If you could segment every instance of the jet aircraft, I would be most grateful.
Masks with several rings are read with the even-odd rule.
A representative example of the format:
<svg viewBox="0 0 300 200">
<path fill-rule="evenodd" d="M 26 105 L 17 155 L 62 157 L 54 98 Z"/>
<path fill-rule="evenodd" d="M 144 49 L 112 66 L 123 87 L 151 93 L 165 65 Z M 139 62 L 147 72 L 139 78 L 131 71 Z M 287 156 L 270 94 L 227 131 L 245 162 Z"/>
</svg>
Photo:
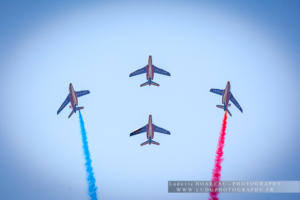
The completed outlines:
<svg viewBox="0 0 300 200">
<path fill-rule="evenodd" d="M 90 92 L 89 90 L 77 91 L 74 90 L 72 83 L 70 83 L 69 86 L 69 93 L 68 95 L 61 106 L 60 107 L 57 112 L 57 115 L 62 111 L 69 102 L 71 103 L 70 108 L 72 108 L 72 110 L 69 116 L 68 117 L 69 119 L 72 115 L 72 114 L 79 110 L 85 108 L 83 107 L 78 107 L 78 97 L 80 97 L 84 95 L 89 94 Z"/>
<path fill-rule="evenodd" d="M 222 104 L 224 105 L 215 105 L 219 108 L 223 109 L 228 112 L 231 117 L 232 115 L 228 109 L 228 108 L 231 104 L 228 102 L 231 101 L 242 113 L 243 111 L 243 110 L 237 101 L 232 94 L 230 90 L 231 90 L 231 88 L 230 81 L 228 81 L 225 89 L 224 90 L 218 89 L 210 89 L 210 92 L 215 93 L 221 95 L 222 95 Z"/>
<path fill-rule="evenodd" d="M 152 56 L 150 55 L 149 54 L 148 63 L 146 66 L 131 73 L 129 76 L 130 77 L 138 75 L 145 73 L 146 73 L 146 76 L 147 82 L 144 83 L 139 86 L 142 87 L 147 85 L 151 86 L 152 85 L 159 86 L 159 84 L 154 82 L 153 80 L 154 76 L 154 73 L 162 74 L 163 75 L 170 76 L 172 75 L 168 72 L 164 70 L 159 68 L 152 64 Z"/>
<path fill-rule="evenodd" d="M 161 144 L 153 140 L 154 136 L 154 132 L 157 132 L 170 135 L 170 133 L 169 131 L 164 129 L 157 126 L 152 123 L 152 115 L 149 115 L 148 124 L 147 124 L 141 128 L 140 128 L 135 131 L 131 133 L 130 132 L 130 136 L 132 136 L 145 132 L 147 133 L 147 141 L 146 141 L 140 145 L 143 146 L 147 144 L 151 145 L 152 144 L 159 145 Z"/>
</svg>

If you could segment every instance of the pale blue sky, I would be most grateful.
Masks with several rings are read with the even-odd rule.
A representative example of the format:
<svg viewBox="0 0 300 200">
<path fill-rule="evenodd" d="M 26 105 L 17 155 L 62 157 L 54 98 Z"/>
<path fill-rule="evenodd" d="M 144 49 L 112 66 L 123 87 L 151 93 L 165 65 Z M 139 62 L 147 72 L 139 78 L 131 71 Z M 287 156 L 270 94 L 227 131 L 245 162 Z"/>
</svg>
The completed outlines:
<svg viewBox="0 0 300 200">
<path fill-rule="evenodd" d="M 71 109 L 65 108 L 58 117 L 56 111 L 67 95 L 69 82 L 73 83 L 75 90 L 89 89 L 92 93 L 79 99 L 79 105 L 86 107 L 82 112 L 85 122 L 98 192 L 99 199 L 207 199 L 209 194 L 167 194 L 167 180 L 210 180 L 213 167 L 216 147 L 224 112 L 214 106 L 221 103 L 221 97 L 208 92 L 210 88 L 223 88 L 230 79 L 232 87 L 232 92 L 243 108 L 243 115 L 234 107 L 229 108 L 234 116 L 228 119 L 228 126 L 225 144 L 222 180 L 300 180 L 299 143 L 299 102 L 299 40 L 294 38 L 299 29 L 291 15 L 300 8 L 298 4 L 283 5 L 279 0 L 275 5 L 266 2 L 249 4 L 248 10 L 240 3 L 197 3 L 193 1 L 140 2 L 81 3 L 71 6 L 67 3 L 49 6 L 36 4 L 28 5 L 28 11 L 24 11 L 15 16 L 25 27 L 19 26 L 11 19 L 16 28 L 6 29 L 1 38 L 5 47 L 1 46 L 2 58 L 0 72 L 2 113 L 0 138 L 1 178 L 0 184 L 2 199 L 88 199 L 78 115 L 66 119 Z M 145 75 L 129 78 L 129 73 L 146 65 L 149 53 L 153 56 L 153 64 L 172 73 L 171 77 L 156 75 L 154 80 L 160 87 L 139 87 L 145 80 Z M 146 124 L 149 114 L 153 115 L 154 123 L 171 131 L 171 136 L 155 133 L 155 139 L 161 146 L 140 146 L 146 139 L 145 134 L 129 138 L 130 132 Z M 220 199 L 299 199 L 299 194 L 282 194 L 278 195 L 262 194 L 221 194 Z M 287 21 L 275 23 L 276 17 Z M 38 10 L 39 6 L 45 9 L 44 13 Z M 260 10 L 267 10 L 264 16 Z"/>
</svg>

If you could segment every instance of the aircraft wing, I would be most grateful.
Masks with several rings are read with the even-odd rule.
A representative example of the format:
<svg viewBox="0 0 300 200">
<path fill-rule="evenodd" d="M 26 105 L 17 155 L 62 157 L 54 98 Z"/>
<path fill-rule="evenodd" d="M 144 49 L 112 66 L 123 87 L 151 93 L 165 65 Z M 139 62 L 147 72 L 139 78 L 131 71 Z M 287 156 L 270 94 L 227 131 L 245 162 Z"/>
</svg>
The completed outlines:
<svg viewBox="0 0 300 200">
<path fill-rule="evenodd" d="M 90 92 L 89 90 L 88 90 L 85 90 L 81 91 L 76 91 L 77 98 L 78 97 L 91 93 Z"/>
<path fill-rule="evenodd" d="M 221 95 L 223 95 L 223 91 L 225 90 L 215 89 L 210 89 L 210 92 Z"/>
<path fill-rule="evenodd" d="M 243 110 L 237 101 L 232 94 L 231 92 L 230 94 L 230 100 L 242 113 L 243 111 Z"/>
<path fill-rule="evenodd" d="M 147 67 L 149 65 L 146 65 L 146 66 L 131 73 L 130 73 L 129 77 L 135 76 L 138 75 L 145 73 L 146 73 Z"/>
<path fill-rule="evenodd" d="M 160 74 L 168 76 L 170 76 L 172 75 L 168 72 L 153 65 L 154 69 L 154 72 Z"/>
<path fill-rule="evenodd" d="M 146 126 L 145 124 L 145 126 L 141 128 L 134 131 L 135 132 L 130 133 L 130 136 L 133 136 L 147 131 Z"/>
<path fill-rule="evenodd" d="M 68 95 L 61 106 L 60 107 L 57 112 L 58 115 L 65 107 L 70 101 L 70 99 L 69 95 Z"/>
<path fill-rule="evenodd" d="M 170 135 L 170 132 L 169 131 L 157 126 L 153 124 L 154 128 L 154 131 L 157 132 Z"/>
</svg>

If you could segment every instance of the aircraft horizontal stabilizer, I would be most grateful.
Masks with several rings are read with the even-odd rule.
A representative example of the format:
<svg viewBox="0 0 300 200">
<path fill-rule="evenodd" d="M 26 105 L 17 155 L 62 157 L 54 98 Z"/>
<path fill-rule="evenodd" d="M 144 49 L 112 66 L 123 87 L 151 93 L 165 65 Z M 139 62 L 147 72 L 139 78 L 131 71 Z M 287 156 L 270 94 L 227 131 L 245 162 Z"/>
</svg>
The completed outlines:
<svg viewBox="0 0 300 200">
<path fill-rule="evenodd" d="M 161 86 L 157 83 L 152 81 L 151 84 L 152 85 L 157 86 Z"/>
<path fill-rule="evenodd" d="M 74 111 L 73 109 L 72 111 L 69 115 L 68 118 L 69 118 L 73 115 Z"/>
<path fill-rule="evenodd" d="M 228 114 L 232 117 L 232 115 L 228 109 L 226 110 Z"/>
<path fill-rule="evenodd" d="M 140 87 L 143 87 L 149 84 L 148 81 L 140 85 Z"/>
<path fill-rule="evenodd" d="M 153 140 L 152 141 L 151 140 L 152 144 L 159 145 L 161 144 Z"/>
<path fill-rule="evenodd" d="M 221 109 L 224 109 L 224 106 L 222 105 L 217 105 L 215 106 Z"/>
<path fill-rule="evenodd" d="M 148 139 L 147 141 L 146 141 L 140 145 L 143 146 L 147 144 L 150 144 L 160 145 L 161 144 L 153 140 L 151 140 L 151 143 L 150 142 Z"/>
<path fill-rule="evenodd" d="M 145 144 L 149 144 L 149 140 L 145 141 L 146 142 L 139 144 L 142 146 L 147 145 Z"/>
<path fill-rule="evenodd" d="M 82 110 L 80 109 L 84 109 L 84 107 L 78 107 L 77 106 L 76 111 Z"/>
<path fill-rule="evenodd" d="M 152 81 L 148 81 L 144 83 L 139 86 L 142 87 L 147 85 L 151 86 L 149 85 L 160 86 L 158 83 Z"/>
</svg>

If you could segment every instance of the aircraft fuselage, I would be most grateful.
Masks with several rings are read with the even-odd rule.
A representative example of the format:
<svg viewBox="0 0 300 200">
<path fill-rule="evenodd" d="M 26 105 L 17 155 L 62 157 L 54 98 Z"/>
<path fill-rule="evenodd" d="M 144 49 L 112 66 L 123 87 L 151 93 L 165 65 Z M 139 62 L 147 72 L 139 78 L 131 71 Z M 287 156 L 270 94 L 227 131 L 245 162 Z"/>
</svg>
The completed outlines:
<svg viewBox="0 0 300 200">
<path fill-rule="evenodd" d="M 224 104 L 224 110 L 227 110 L 230 98 L 230 91 L 231 85 L 230 87 L 230 83 L 228 80 L 226 87 L 223 92 L 222 99 L 222 104 Z"/>
<path fill-rule="evenodd" d="M 154 138 L 154 128 L 152 122 L 152 115 L 149 115 L 148 123 L 146 129 L 147 127 L 147 139 L 151 139 L 150 140 Z"/>
<path fill-rule="evenodd" d="M 70 101 L 72 109 L 74 109 L 78 104 L 78 99 L 72 84 L 71 82 L 69 85 L 69 89 L 70 95 L 69 93 L 70 97 Z"/>
<path fill-rule="evenodd" d="M 148 59 L 148 63 L 146 76 L 147 80 L 153 80 L 154 76 L 154 69 L 152 63 L 152 56 L 150 55 Z"/>
</svg>

